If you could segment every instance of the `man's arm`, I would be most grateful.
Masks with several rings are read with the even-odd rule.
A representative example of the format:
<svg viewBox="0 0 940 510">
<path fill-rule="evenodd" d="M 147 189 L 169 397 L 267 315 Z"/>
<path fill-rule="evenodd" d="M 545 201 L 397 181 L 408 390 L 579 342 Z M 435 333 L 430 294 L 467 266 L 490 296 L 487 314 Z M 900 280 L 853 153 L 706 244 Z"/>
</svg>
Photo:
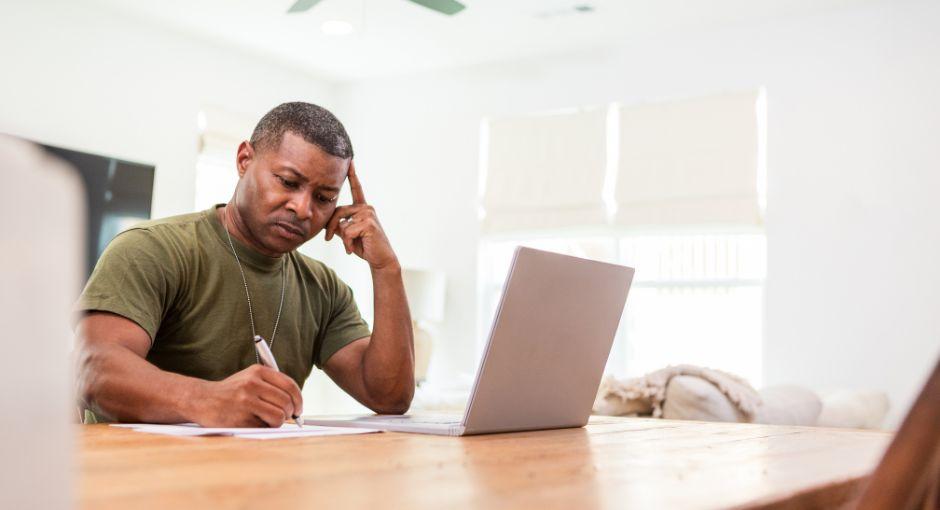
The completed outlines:
<svg viewBox="0 0 940 510">
<path fill-rule="evenodd" d="M 373 272 L 375 322 L 372 336 L 357 340 L 342 348 L 329 358 L 323 369 L 337 384 L 361 403 L 379 414 L 402 414 L 408 410 L 414 394 L 414 358 L 411 322 L 399 268 L 385 272 Z"/>
<path fill-rule="evenodd" d="M 385 414 L 403 414 L 410 406 L 415 390 L 413 330 L 402 278 L 401 267 L 379 223 L 373 208 L 366 203 L 363 191 L 351 160 L 348 176 L 353 197 L 353 205 L 337 208 L 327 227 L 326 240 L 337 234 L 341 237 L 348 253 L 354 253 L 368 262 L 372 273 L 375 317 L 372 335 L 352 342 L 332 355 L 325 363 L 324 370 L 341 388 L 375 412 Z"/>
<path fill-rule="evenodd" d="M 279 426 L 291 416 L 302 412 L 302 400 L 299 389 L 292 379 L 272 369 L 255 365 L 239 372 L 222 381 L 211 382 L 161 370 L 144 359 L 150 347 L 150 338 L 147 332 L 136 323 L 119 315 L 101 312 L 90 312 L 79 322 L 76 367 L 78 379 L 78 395 L 86 407 L 108 418 L 127 422 L 170 423 L 193 422 L 206 426 Z"/>
</svg>

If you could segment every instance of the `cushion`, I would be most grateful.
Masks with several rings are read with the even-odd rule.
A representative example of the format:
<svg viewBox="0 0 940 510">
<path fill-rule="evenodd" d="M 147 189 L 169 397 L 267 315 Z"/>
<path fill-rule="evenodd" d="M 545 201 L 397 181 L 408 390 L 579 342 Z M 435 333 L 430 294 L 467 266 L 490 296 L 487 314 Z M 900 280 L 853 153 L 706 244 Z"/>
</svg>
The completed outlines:
<svg viewBox="0 0 940 510">
<path fill-rule="evenodd" d="M 771 386 L 763 389 L 759 392 L 763 403 L 758 407 L 754 421 L 757 423 L 783 425 L 794 425 L 811 426 L 816 424 L 822 408 L 822 403 L 819 397 L 811 390 L 797 386 Z"/>
<path fill-rule="evenodd" d="M 728 422 L 746 421 L 745 417 L 725 396 L 718 388 L 709 382 L 696 376 L 680 375 L 672 378 L 666 389 L 665 400 L 663 404 L 663 418 L 670 419 Z"/>
<path fill-rule="evenodd" d="M 889 399 L 885 393 L 873 391 L 860 391 L 838 390 L 823 394 L 823 401 L 822 412 L 818 418 L 817 425 L 831 427 L 870 428 L 879 428 L 889 408 Z"/>
</svg>

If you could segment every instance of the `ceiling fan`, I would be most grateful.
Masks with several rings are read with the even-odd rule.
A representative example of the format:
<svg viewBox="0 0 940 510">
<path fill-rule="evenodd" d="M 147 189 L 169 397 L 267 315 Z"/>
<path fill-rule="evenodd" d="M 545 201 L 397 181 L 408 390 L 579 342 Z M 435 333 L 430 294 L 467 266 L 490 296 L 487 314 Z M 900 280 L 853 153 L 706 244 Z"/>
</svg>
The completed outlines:
<svg viewBox="0 0 940 510">
<path fill-rule="evenodd" d="M 455 0 L 407 0 L 411 2 L 446 15 L 453 15 L 463 10 L 465 5 Z M 288 13 L 293 13 L 304 12 L 310 9 L 323 0 L 298 0 L 289 8 Z"/>
</svg>

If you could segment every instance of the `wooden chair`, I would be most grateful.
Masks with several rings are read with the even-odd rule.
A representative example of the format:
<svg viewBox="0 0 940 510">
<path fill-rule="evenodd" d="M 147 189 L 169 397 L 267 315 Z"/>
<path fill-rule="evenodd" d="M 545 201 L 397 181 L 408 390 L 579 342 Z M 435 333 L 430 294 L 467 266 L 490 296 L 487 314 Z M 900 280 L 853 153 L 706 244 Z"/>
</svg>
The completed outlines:
<svg viewBox="0 0 940 510">
<path fill-rule="evenodd" d="M 940 361 L 939 359 L 925 386 L 919 395 L 858 500 L 857 510 L 914 510 L 940 510 Z"/>
</svg>

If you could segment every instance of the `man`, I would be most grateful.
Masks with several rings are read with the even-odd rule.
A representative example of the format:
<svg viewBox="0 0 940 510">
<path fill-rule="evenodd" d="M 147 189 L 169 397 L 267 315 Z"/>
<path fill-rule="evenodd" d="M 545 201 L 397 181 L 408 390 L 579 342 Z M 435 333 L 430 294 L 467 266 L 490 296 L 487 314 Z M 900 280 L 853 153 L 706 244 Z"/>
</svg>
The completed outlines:
<svg viewBox="0 0 940 510">
<path fill-rule="evenodd" d="M 235 158 L 240 179 L 230 203 L 201 212 L 146 222 L 118 235 L 103 253 L 79 300 L 78 390 L 83 405 L 100 419 L 142 422 L 194 422 L 204 426 L 277 426 L 304 412 L 300 388 L 314 365 L 324 370 L 343 390 L 377 413 L 405 413 L 414 394 L 413 338 L 399 262 L 372 208 L 368 205 L 356 174 L 350 140 L 342 124 L 329 111 L 312 104 L 295 102 L 278 105 L 260 120 L 249 141 L 241 142 Z M 327 266 L 294 250 L 325 229 L 325 239 L 341 238 L 347 252 L 368 261 L 373 279 L 375 319 L 372 333 L 361 317 L 350 290 Z M 269 343 L 281 372 L 259 365 L 252 338 L 257 334 Z M 354 204 L 337 207 L 337 195 L 348 177 Z"/>
</svg>

